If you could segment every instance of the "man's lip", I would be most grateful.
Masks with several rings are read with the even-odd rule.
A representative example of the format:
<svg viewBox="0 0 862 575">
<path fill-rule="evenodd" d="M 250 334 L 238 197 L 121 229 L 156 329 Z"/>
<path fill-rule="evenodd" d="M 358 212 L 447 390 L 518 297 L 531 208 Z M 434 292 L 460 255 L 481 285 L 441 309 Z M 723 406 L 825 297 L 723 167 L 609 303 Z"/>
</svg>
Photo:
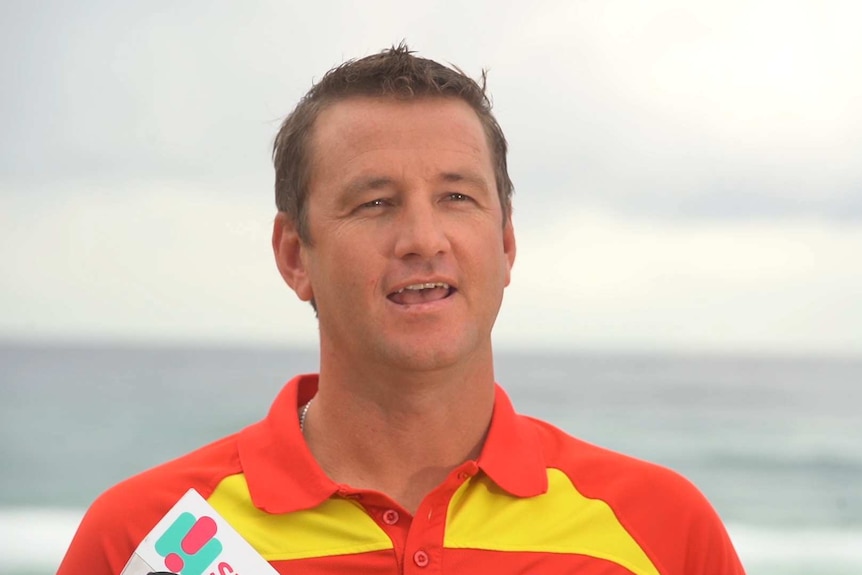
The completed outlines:
<svg viewBox="0 0 862 575">
<path fill-rule="evenodd" d="M 389 302 L 405 309 L 425 309 L 431 306 L 435 306 L 447 301 L 450 301 L 453 295 L 457 294 L 457 290 L 450 286 L 444 291 L 441 287 L 435 288 L 434 292 L 425 293 L 420 291 L 414 292 L 410 292 L 406 290 L 403 292 L 394 292 L 386 297 Z"/>
<path fill-rule="evenodd" d="M 412 286 L 424 286 L 430 284 L 444 284 L 448 287 L 450 292 L 457 291 L 457 286 L 452 279 L 444 278 L 423 278 L 421 279 L 413 279 L 398 283 L 393 288 L 388 291 L 387 296 L 393 295 Z"/>
<path fill-rule="evenodd" d="M 425 289 L 433 289 L 437 288 L 442 289 L 450 289 L 451 287 L 448 283 L 442 282 L 425 282 L 427 283 L 413 284 L 401 289 L 395 291 L 396 294 L 401 293 L 405 291 L 411 290 L 415 290 L 417 291 Z"/>
</svg>

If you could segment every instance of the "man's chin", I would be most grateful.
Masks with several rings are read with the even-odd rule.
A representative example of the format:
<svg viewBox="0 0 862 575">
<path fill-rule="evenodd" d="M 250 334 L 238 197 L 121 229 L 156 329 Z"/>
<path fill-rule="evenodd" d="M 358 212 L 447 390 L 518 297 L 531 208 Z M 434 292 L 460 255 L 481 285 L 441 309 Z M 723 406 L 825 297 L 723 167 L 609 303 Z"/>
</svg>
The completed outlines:
<svg viewBox="0 0 862 575">
<path fill-rule="evenodd" d="M 387 346 L 382 351 L 382 359 L 388 363 L 394 369 L 420 373 L 427 373 L 454 368 L 460 365 L 466 365 L 479 355 L 475 342 L 467 342 L 460 338 L 450 338 L 411 342 L 402 340 Z"/>
</svg>

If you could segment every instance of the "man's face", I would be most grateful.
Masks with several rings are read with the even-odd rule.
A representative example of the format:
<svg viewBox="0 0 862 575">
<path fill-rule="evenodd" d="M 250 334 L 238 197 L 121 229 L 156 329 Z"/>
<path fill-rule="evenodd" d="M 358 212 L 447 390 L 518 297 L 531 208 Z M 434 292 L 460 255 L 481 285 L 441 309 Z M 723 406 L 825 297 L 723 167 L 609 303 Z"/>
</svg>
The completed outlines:
<svg viewBox="0 0 862 575">
<path fill-rule="evenodd" d="M 317 119 L 312 138 L 312 161 L 307 213 L 311 242 L 300 246 L 300 279 L 291 284 L 302 299 L 316 301 L 323 354 L 328 350 L 348 365 L 360 362 L 385 363 L 401 370 L 432 370 L 472 359 L 485 362 L 490 356 L 490 335 L 515 256 L 515 241 L 510 221 L 504 225 L 489 147 L 479 119 L 469 105 L 457 99 L 430 98 L 407 101 L 373 98 L 352 98 L 325 109 Z"/>
</svg>

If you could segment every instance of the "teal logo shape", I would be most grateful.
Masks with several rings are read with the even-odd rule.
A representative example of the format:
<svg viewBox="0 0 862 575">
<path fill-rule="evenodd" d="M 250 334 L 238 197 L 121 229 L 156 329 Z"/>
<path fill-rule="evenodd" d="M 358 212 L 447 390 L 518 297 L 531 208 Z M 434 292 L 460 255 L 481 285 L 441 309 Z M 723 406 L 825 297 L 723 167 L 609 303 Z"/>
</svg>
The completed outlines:
<svg viewBox="0 0 862 575">
<path fill-rule="evenodd" d="M 181 575 L 202 575 L 208 566 L 221 554 L 223 547 L 221 543 L 215 536 L 217 529 L 217 525 L 214 519 L 208 516 L 197 518 L 190 513 L 184 511 L 155 543 L 155 551 L 164 558 L 165 566 L 169 571 Z"/>
</svg>

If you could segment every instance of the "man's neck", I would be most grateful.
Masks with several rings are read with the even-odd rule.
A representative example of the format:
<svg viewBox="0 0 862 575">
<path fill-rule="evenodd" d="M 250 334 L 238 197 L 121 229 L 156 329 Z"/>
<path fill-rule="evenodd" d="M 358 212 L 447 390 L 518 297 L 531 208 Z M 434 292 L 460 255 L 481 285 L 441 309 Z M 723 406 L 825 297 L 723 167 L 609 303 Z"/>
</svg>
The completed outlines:
<svg viewBox="0 0 862 575">
<path fill-rule="evenodd" d="M 370 382 L 369 375 L 353 373 L 351 378 L 327 370 L 322 365 L 319 391 L 307 413 L 304 431 L 310 450 L 332 481 L 360 489 L 376 490 L 386 494 L 413 514 L 425 495 L 441 483 L 452 470 L 465 461 L 478 458 L 490 422 L 494 399 L 493 371 L 490 366 L 478 372 L 462 369 L 452 369 L 431 373 L 413 374 L 385 380 L 377 373 Z"/>
</svg>

